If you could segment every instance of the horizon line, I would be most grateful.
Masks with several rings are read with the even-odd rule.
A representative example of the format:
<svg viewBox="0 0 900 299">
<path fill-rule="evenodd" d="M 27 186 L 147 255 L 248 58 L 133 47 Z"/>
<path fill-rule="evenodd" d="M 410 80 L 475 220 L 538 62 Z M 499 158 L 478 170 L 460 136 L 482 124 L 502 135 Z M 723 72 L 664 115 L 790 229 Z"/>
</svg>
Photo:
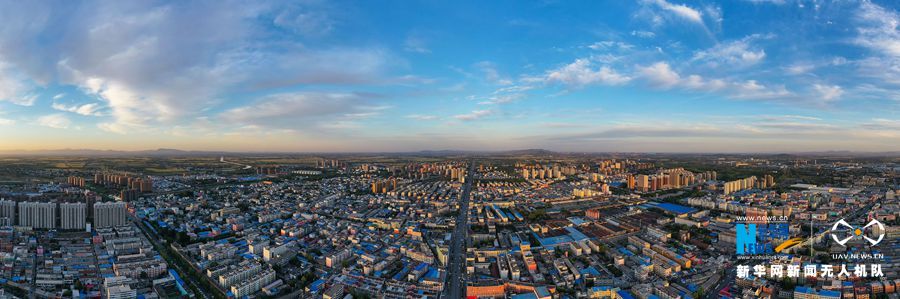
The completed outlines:
<svg viewBox="0 0 900 299">
<path fill-rule="evenodd" d="M 129 154 L 152 153 L 181 152 L 187 154 L 278 154 L 282 155 L 297 154 L 301 155 L 324 154 L 338 154 L 342 155 L 363 154 L 409 154 L 438 153 L 445 152 L 449 154 L 500 154 L 517 152 L 540 151 L 550 154 L 692 154 L 713 155 L 717 154 L 744 155 L 758 154 L 763 155 L 790 155 L 838 153 L 847 154 L 900 156 L 900 151 L 871 151 L 849 150 L 824 150 L 802 151 L 711 151 L 707 152 L 699 151 L 587 151 L 553 150 L 536 148 L 485 150 L 441 149 L 402 150 L 392 151 L 281 151 L 277 150 L 267 151 L 210 150 L 186 150 L 174 148 L 165 148 L 134 150 L 114 149 L 102 149 L 82 148 L 78 149 L 64 148 L 62 149 L 34 149 L 0 150 L 0 156 L 10 156 L 34 154 L 42 154 L 51 155 L 57 152 L 56 154 L 64 155 L 69 151 L 71 155 L 78 156 L 78 152 L 96 152 L 92 155 L 101 155 L 105 153 L 125 155 Z"/>
</svg>

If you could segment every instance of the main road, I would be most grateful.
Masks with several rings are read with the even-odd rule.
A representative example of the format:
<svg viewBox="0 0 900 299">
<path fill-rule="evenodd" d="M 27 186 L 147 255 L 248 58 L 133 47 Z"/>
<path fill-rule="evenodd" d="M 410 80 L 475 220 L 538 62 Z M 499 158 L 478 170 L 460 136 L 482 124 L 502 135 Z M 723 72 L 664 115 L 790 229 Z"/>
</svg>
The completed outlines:
<svg viewBox="0 0 900 299">
<path fill-rule="evenodd" d="M 465 297 L 466 283 L 466 250 L 465 250 L 468 228 L 468 204 L 473 182 L 475 179 L 475 173 L 474 160 L 469 162 L 467 174 L 465 178 L 465 182 L 459 197 L 459 210 L 450 244 L 450 248 L 448 266 L 448 282 L 445 286 L 446 299 L 460 299 Z"/>
<path fill-rule="evenodd" d="M 161 236 L 156 232 L 152 230 L 138 218 L 134 214 L 129 214 L 129 217 L 140 230 L 144 233 L 147 238 L 166 261 L 168 265 L 176 270 L 186 284 L 190 284 L 195 290 L 199 291 L 200 296 L 204 299 L 216 298 L 211 294 L 200 284 L 189 276 L 189 272 L 173 259 L 178 258 L 184 260 L 184 262 L 190 266 L 194 266 L 190 261 L 184 257 L 182 253 L 175 250 L 171 250 L 172 247 L 168 246 L 160 242 Z M 197 272 L 202 274 L 204 272 L 194 268 Z M 180 255 L 177 257 L 171 256 L 171 254 Z M 225 291 L 220 290 L 224 295 Z M 212 283 L 212 285 L 217 286 L 216 284 Z"/>
</svg>

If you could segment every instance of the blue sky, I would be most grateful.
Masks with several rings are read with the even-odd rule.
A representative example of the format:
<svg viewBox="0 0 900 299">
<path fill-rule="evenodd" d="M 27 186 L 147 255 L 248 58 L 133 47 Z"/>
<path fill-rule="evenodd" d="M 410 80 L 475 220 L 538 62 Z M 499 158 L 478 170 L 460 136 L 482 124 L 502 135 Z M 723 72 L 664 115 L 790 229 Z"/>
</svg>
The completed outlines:
<svg viewBox="0 0 900 299">
<path fill-rule="evenodd" d="M 491 150 L 537 148 L 567 151 L 762 152 L 837 150 L 879 151 L 900 149 L 900 15 L 896 2 L 886 1 L 564 1 L 309 1 L 208 1 L 79 1 L 0 1 L 0 150 L 94 148 L 135 150 L 161 147 L 202 150 L 271 151 L 409 151 L 429 149 Z"/>
</svg>

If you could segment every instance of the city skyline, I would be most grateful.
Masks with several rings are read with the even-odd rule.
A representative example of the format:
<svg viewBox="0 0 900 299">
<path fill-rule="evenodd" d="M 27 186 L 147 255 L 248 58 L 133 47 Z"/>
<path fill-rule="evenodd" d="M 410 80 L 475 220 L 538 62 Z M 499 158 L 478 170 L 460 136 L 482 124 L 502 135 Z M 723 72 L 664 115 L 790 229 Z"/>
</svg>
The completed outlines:
<svg viewBox="0 0 900 299">
<path fill-rule="evenodd" d="M 320 1 L 248 3 L 192 2 L 0 2 L 0 138 L 0 151 L 75 148 L 134 150 L 173 148 L 185 150 L 274 152 L 401 152 L 444 149 L 490 151 L 538 148 L 566 152 L 795 152 L 841 150 L 874 152 L 900 149 L 900 38 L 898 5 L 883 1 L 826 3 L 771 0 L 712 2 L 651 0 L 630 3 L 604 1 L 595 3 L 517 2 L 467 3 L 400 2 L 364 3 Z"/>
</svg>

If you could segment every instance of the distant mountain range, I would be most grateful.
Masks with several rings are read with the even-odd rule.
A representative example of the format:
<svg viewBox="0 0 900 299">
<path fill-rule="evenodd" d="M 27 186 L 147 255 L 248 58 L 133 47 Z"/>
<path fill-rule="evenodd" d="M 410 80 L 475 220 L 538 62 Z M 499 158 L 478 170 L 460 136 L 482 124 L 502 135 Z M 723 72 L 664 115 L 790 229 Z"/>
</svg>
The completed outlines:
<svg viewBox="0 0 900 299">
<path fill-rule="evenodd" d="M 139 150 L 135 151 L 113 150 L 83 149 L 31 150 L 0 150 L 0 156 L 27 156 L 44 157 L 57 156 L 80 157 L 169 157 L 178 156 L 182 157 L 197 156 L 270 155 L 350 155 L 379 154 L 423 156 L 458 156 L 477 155 L 500 156 L 549 156 L 572 155 L 601 154 L 612 152 L 560 152 L 542 149 L 500 150 L 496 151 L 458 150 L 431 150 L 400 152 L 342 152 L 338 153 L 320 152 L 280 152 L 274 151 L 266 152 L 212 151 L 197 151 L 162 148 L 153 150 Z M 732 153 L 663 153 L 618 152 L 612 154 L 628 156 L 645 154 L 654 155 L 775 155 L 813 157 L 900 157 L 900 151 L 880 152 L 832 151 L 821 151 L 817 152 L 807 151 L 808 152 Z"/>
<path fill-rule="evenodd" d="M 218 151 L 187 151 L 175 149 L 162 149 L 133 151 L 113 150 L 79 149 L 36 150 L 12 150 L 0 151 L 0 156 L 69 156 L 92 157 L 120 157 L 143 156 L 157 157 L 180 156 L 209 156 L 229 154 L 235 154 L 230 152 Z"/>
</svg>

